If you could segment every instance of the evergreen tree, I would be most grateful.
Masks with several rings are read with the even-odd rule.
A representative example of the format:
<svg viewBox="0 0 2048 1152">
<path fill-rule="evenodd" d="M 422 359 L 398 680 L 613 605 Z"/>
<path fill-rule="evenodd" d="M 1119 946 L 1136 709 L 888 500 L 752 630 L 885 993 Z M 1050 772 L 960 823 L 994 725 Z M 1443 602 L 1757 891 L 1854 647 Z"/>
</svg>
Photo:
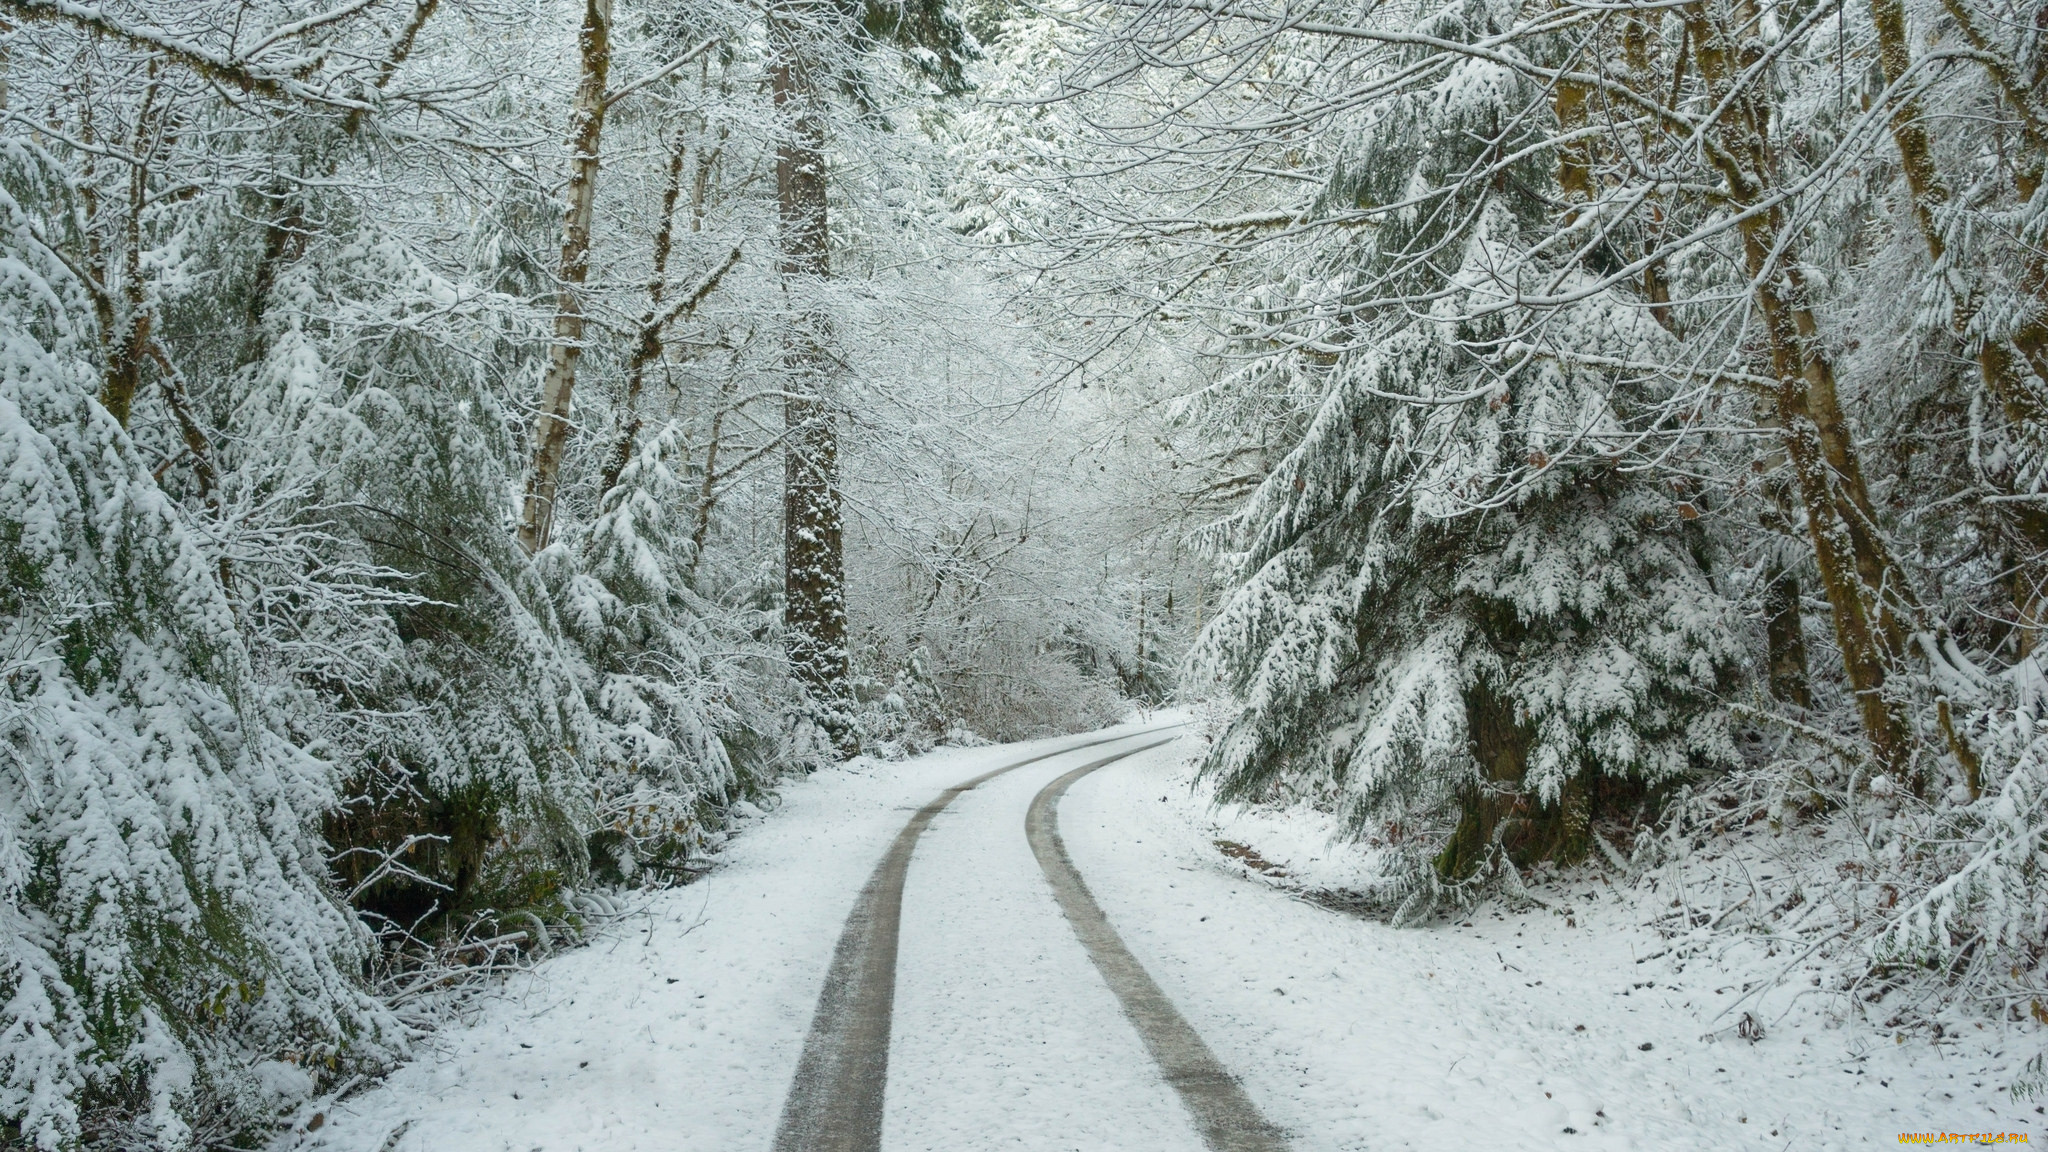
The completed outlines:
<svg viewBox="0 0 2048 1152">
<path fill-rule="evenodd" d="M 1394 886 L 1404 896 L 1471 879 L 1503 858 L 1518 866 L 1585 856 L 1594 818 L 1635 813 L 1660 790 L 1734 757 L 1720 703 L 1745 661 L 1734 617 L 1708 579 L 1709 543 L 1691 522 L 1700 512 L 1636 466 L 1642 413 L 1656 411 L 1671 385 L 1604 366 L 1667 359 L 1673 340 L 1636 301 L 1591 289 L 1599 275 L 1567 249 L 1539 276 L 1570 170 L 1532 147 L 1542 90 L 1507 67 L 1465 58 L 1445 67 L 1438 81 L 1380 105 L 1351 133 L 1321 210 L 1386 210 L 1370 240 L 1324 253 L 1325 264 L 1262 290 L 1257 324 L 1242 329 L 1243 379 L 1221 395 L 1315 388 L 1314 416 L 1236 520 L 1235 588 L 1198 643 L 1195 658 L 1218 674 L 1242 704 L 1205 766 L 1230 797 L 1306 791 L 1340 805 L 1357 831 L 1395 846 L 1410 865 Z M 1465 43 L 1496 35 L 1512 15 L 1477 0 L 1430 11 L 1416 33 Z M 1291 290 L 1339 275 L 1354 306 L 1290 308 Z M 1534 281 L 1579 304 L 1540 312 L 1517 304 L 1518 286 Z M 1489 155 L 1523 156 L 1474 181 Z M 1371 301 L 1430 299 L 1427 311 Z M 1300 347 L 1344 349 L 1329 358 Z"/>
<path fill-rule="evenodd" d="M 843 510 L 838 439 L 839 397 L 829 317 L 818 298 L 830 270 L 827 137 L 831 95 L 836 89 L 852 96 L 858 115 L 875 116 L 863 70 L 876 50 L 894 51 L 945 95 L 963 91 L 965 64 L 977 53 L 971 37 L 944 0 L 865 0 L 851 4 L 825 0 L 780 0 L 768 9 L 771 91 L 780 122 L 775 159 L 781 271 L 795 310 L 786 337 L 785 468 L 783 499 L 785 648 L 794 677 L 809 692 L 819 721 L 842 756 L 857 751 L 847 637 Z"/>
<path fill-rule="evenodd" d="M 355 984 L 369 938 L 330 888 L 316 821 L 335 801 L 336 765 L 312 755 L 291 730 L 287 707 L 255 674 L 217 565 L 207 560 L 184 513 L 159 487 L 134 442 L 96 397 L 102 386 L 86 289 L 56 251 L 74 221 L 61 168 L 29 144 L 9 139 L 0 160 L 0 474 L 0 630 L 6 635 L 0 782 L 0 879 L 7 923 L 0 935 L 0 1119 L 31 1143 L 53 1150 L 78 1139 L 83 1115 L 101 1106 L 139 1107 L 162 1145 L 182 1141 L 194 1094 L 205 1091 L 246 1121 L 293 1102 L 328 1068 L 374 1066 L 403 1043 L 387 1012 Z"/>
</svg>

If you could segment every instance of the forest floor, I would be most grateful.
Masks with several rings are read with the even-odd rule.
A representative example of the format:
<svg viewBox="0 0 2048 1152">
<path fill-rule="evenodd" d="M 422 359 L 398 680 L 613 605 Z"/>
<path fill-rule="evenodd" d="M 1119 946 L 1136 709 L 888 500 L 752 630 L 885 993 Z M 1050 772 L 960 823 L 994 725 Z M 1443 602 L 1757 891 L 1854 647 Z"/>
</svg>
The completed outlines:
<svg viewBox="0 0 2048 1152">
<path fill-rule="evenodd" d="M 1185 738 L 1114 763 L 1073 783 L 1057 811 L 1068 853 L 1117 934 L 1294 1149 L 1826 1149 L 1898 1144 L 1901 1132 L 2014 1132 L 2047 1139 L 2042 1112 L 2005 1094 L 2019 1064 L 2043 1047 L 2041 1030 L 1970 1030 L 1936 1044 L 1830 1014 L 1819 998 L 1793 1002 L 1757 1043 L 1736 1038 L 1717 1017 L 1751 973 L 1669 958 L 1640 898 L 1578 878 L 1532 911 L 1481 908 L 1464 923 L 1396 929 L 1295 897 L 1291 875 L 1337 876 L 1350 864 L 1321 831 L 1210 805 L 1188 783 L 1195 741 Z M 657 896 L 594 943 L 536 965 L 422 1046 L 418 1060 L 278 1142 L 294 1152 L 718 1152 L 769 1149 L 842 925 L 870 872 L 912 812 L 949 786 L 1037 751 L 1076 747 L 995 778 L 955 799 L 919 841 L 905 884 L 881 1147 L 888 1150 L 1190 1152 L 1203 1143 L 1060 910 L 1024 835 L 1025 808 L 1048 782 L 1095 757 L 1079 738 L 932 754 L 896 764 L 863 762 L 785 785 L 780 806 L 736 835 L 709 877 Z"/>
</svg>

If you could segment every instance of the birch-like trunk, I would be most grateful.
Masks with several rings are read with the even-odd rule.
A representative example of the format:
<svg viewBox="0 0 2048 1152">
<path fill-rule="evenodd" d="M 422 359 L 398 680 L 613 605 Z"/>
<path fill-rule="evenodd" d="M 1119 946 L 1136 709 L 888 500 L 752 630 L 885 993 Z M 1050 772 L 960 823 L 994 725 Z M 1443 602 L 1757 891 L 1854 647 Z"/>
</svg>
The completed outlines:
<svg viewBox="0 0 2048 1152">
<path fill-rule="evenodd" d="M 558 481 L 570 428 L 569 417 L 585 328 L 581 294 L 588 273 L 590 234 L 594 207 L 610 50 L 611 0 L 588 0 L 579 39 L 580 77 L 569 130 L 571 164 L 561 257 L 557 274 L 558 294 L 553 337 L 532 436 L 532 456 L 517 534 L 520 545 L 530 555 L 547 546 L 552 525 Z"/>
</svg>

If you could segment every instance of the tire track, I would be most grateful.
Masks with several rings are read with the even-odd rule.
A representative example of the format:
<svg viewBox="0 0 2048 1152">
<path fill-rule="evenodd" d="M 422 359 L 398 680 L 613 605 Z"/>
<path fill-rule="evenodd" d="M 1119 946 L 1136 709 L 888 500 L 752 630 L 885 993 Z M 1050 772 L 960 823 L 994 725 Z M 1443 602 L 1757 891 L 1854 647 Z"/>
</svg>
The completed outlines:
<svg viewBox="0 0 2048 1152">
<path fill-rule="evenodd" d="M 921 833 L 956 797 L 1000 775 L 1050 758 L 1158 733 L 1163 728 L 1101 739 L 1031 756 L 951 786 L 913 815 L 896 837 L 857 898 L 835 950 L 773 1143 L 774 1152 L 880 1152 L 903 889 L 911 857 Z M 1091 770 L 1166 742 L 1169 737 L 1095 760 L 1083 769 Z"/>
<path fill-rule="evenodd" d="M 1122 942 L 1073 865 L 1057 827 L 1057 802 L 1074 782 L 1121 756 L 1082 766 L 1056 779 L 1035 796 L 1026 814 L 1026 835 L 1067 919 L 1168 1081 L 1187 1107 L 1210 1152 L 1286 1152 L 1285 1135 L 1261 1115 L 1239 1085 Z"/>
</svg>

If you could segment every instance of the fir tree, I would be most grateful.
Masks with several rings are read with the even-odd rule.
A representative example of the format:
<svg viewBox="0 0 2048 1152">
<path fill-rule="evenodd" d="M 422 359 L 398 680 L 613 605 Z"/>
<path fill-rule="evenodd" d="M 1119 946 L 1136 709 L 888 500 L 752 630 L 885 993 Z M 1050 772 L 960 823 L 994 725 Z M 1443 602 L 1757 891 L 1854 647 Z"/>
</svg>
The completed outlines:
<svg viewBox="0 0 2048 1152">
<path fill-rule="evenodd" d="M 1206 764 L 1228 797 L 1307 791 L 1341 805 L 1356 830 L 1395 845 L 1411 865 L 1395 887 L 1405 893 L 1466 881 L 1496 864 L 1579 859 L 1592 848 L 1592 819 L 1633 813 L 1660 789 L 1734 757 L 1719 702 L 1745 660 L 1730 608 L 1712 590 L 1705 537 L 1689 525 L 1699 511 L 1628 463 L 1639 446 L 1634 417 L 1655 407 L 1664 384 L 1597 365 L 1656 362 L 1672 339 L 1637 302 L 1598 291 L 1568 309 L 1539 311 L 1515 304 L 1538 244 L 1555 229 L 1561 170 L 1530 145 L 1541 90 L 1507 67 L 1461 58 L 1433 84 L 1381 105 L 1357 128 L 1322 210 L 1391 209 L 1370 241 L 1332 254 L 1360 307 L 1290 311 L 1288 283 L 1273 285 L 1238 347 L 1251 351 L 1241 392 L 1304 381 L 1320 392 L 1310 422 L 1237 519 L 1236 586 L 1195 652 L 1242 702 Z M 1432 11 L 1415 31 L 1453 41 L 1496 35 L 1509 15 L 1478 1 Z M 1549 283 L 1564 297 L 1597 277 L 1565 251 Z M 1485 183 L 1465 178 L 1488 154 L 1512 156 Z M 1430 297 L 1427 312 L 1370 300 Z M 1326 365 L 1293 347 L 1344 348 Z"/>
<path fill-rule="evenodd" d="M 216 565 L 205 558 L 186 515 L 158 486 L 129 435 L 95 397 L 101 387 L 84 289 L 50 244 L 66 228 L 65 186 L 46 155 L 10 139 L 0 194 L 0 416 L 0 628 L 5 634 L 0 849 L 7 924 L 0 936 L 0 1118 L 36 1145 L 57 1149 L 79 1138 L 82 1112 L 142 1100 L 156 1141 L 181 1142 L 195 1094 L 206 1092 L 244 1120 L 260 1118 L 312 1089 L 320 1069 L 377 1065 L 403 1043 L 389 1015 L 355 985 L 369 938 L 329 886 L 316 820 L 335 800 L 336 767 L 298 743 L 275 696 L 255 675 Z"/>
</svg>

